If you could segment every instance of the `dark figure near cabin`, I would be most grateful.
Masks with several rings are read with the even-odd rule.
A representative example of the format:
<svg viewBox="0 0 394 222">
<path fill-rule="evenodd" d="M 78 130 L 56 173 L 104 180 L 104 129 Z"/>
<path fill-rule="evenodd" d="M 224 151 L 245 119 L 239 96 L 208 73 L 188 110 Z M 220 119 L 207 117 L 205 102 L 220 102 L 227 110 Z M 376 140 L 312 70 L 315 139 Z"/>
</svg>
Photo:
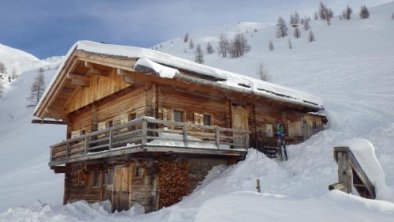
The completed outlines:
<svg viewBox="0 0 394 222">
<path fill-rule="evenodd" d="M 276 127 L 276 135 L 278 139 L 278 151 L 281 159 L 286 161 L 288 160 L 286 148 L 285 138 L 285 134 L 284 125 L 280 123 L 278 123 Z"/>
</svg>

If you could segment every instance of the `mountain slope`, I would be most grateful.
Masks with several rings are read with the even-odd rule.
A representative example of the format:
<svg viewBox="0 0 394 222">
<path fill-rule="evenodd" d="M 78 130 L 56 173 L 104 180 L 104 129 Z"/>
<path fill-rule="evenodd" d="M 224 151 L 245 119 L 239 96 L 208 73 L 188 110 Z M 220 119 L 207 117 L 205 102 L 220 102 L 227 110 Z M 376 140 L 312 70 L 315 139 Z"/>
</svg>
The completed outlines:
<svg viewBox="0 0 394 222">
<path fill-rule="evenodd" d="M 0 61 L 8 61 L 10 66 L 14 66 L 20 70 L 25 70 L 17 80 L 7 84 L 7 90 L 0 99 L 0 141 L 0 211 L 4 210 L 11 206 L 29 205 L 38 199 L 52 203 L 60 203 L 62 198 L 62 176 L 54 175 L 48 168 L 49 150 L 49 146 L 63 139 L 64 131 L 64 127 L 54 126 L 44 126 L 31 124 L 33 108 L 27 108 L 28 100 L 25 98 L 29 96 L 30 88 L 37 73 L 40 66 L 45 69 L 44 75 L 47 83 L 51 78 L 60 60 L 41 61 L 19 51 L 8 47 L 1 47 L 6 49 L 0 56 Z"/>
<path fill-rule="evenodd" d="M 371 18 L 365 21 L 355 18 L 350 21 L 339 21 L 336 17 L 329 26 L 319 21 L 311 23 L 317 42 L 307 43 L 306 34 L 303 30 L 301 39 L 292 39 L 293 49 L 288 49 L 288 39 L 275 39 L 275 27 L 267 24 L 251 23 L 241 23 L 234 27 L 222 27 L 215 33 L 204 35 L 191 34 L 194 43 L 204 45 L 210 41 L 214 46 L 220 33 L 226 32 L 229 36 L 238 32 L 244 32 L 252 50 L 239 59 L 221 58 L 216 54 L 205 55 L 206 64 L 255 77 L 258 65 L 262 62 L 273 77 L 273 82 L 309 92 L 322 98 L 329 116 L 329 128 L 301 144 L 288 147 L 289 158 L 288 162 L 276 162 L 255 151 L 249 152 L 247 159 L 231 167 L 220 166 L 213 169 L 199 188 L 178 204 L 147 215 L 139 215 L 138 207 L 128 212 L 109 214 L 101 207 L 80 202 L 65 206 L 38 204 L 32 207 L 20 208 L 15 206 L 31 203 L 34 198 L 60 203 L 62 181 L 60 177 L 52 175 L 46 167 L 47 146 L 62 139 L 64 134 L 50 129 L 41 132 L 50 135 L 46 137 L 55 140 L 33 141 L 28 144 L 38 149 L 31 161 L 14 171 L 11 165 L 7 166 L 8 173 L 1 174 L 0 187 L 1 197 L 6 194 L 14 195 L 0 200 L 3 209 L 14 207 L 0 214 L 0 221 L 27 221 L 34 217 L 37 221 L 216 221 L 260 221 L 264 218 L 271 221 L 391 221 L 394 216 L 394 197 L 392 192 L 394 185 L 394 164 L 392 160 L 394 153 L 392 146 L 394 142 L 394 72 L 394 45 L 392 41 L 394 34 L 394 26 L 390 16 L 394 9 L 394 2 L 371 9 Z M 386 175 L 386 183 L 388 187 L 379 187 L 378 194 L 379 200 L 368 200 L 338 192 L 328 192 L 327 186 L 337 181 L 337 167 L 332 155 L 332 147 L 339 144 L 344 140 L 358 137 L 367 138 L 376 146 L 376 154 Z M 192 60 L 194 60 L 194 51 L 189 49 L 189 44 L 180 39 L 173 39 L 155 46 L 159 50 Z M 29 174 L 31 168 L 34 173 L 31 179 L 38 187 L 38 180 L 44 181 L 45 189 L 26 189 L 27 201 L 17 194 L 23 187 L 16 178 L 23 178 Z M 11 138 L 42 129 L 38 127 L 22 130 L 17 127 L 11 130 Z M 261 180 L 262 194 L 254 193 L 257 177 Z M 268 51 L 268 40 L 273 40 L 275 51 Z M 9 142 L 7 138 L 0 136 L 0 147 Z M 18 123 L 20 127 L 31 127 L 25 121 Z M 22 99 L 21 95 L 8 95 L 12 98 Z M 12 190 L 13 185 L 21 189 Z M 9 110 L 4 108 L 0 114 Z M 44 138 L 37 133 L 35 137 Z M 15 201 L 8 204 L 8 200 Z"/>
</svg>

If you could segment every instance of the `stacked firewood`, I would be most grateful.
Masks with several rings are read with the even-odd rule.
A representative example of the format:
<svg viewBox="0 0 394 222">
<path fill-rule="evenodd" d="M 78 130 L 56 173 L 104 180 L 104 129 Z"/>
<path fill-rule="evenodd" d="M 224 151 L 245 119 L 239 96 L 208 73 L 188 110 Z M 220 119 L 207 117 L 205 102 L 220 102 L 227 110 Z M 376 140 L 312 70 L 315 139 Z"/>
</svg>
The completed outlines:
<svg viewBox="0 0 394 222">
<path fill-rule="evenodd" d="M 190 191 L 190 185 L 188 177 L 189 165 L 186 161 L 182 162 L 164 161 L 159 161 L 159 178 L 160 204 L 160 208 L 169 206 L 178 202 L 182 199 L 182 197 L 187 195 Z"/>
</svg>

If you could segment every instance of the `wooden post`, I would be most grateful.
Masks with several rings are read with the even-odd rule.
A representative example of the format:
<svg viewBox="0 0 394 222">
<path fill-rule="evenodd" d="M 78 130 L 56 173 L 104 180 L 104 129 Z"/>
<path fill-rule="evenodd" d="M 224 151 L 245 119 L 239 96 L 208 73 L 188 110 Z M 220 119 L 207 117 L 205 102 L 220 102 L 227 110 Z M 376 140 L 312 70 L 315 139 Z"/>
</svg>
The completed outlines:
<svg viewBox="0 0 394 222">
<path fill-rule="evenodd" d="M 69 142 L 67 142 L 66 149 L 66 160 L 68 160 L 69 152 Z"/>
<path fill-rule="evenodd" d="M 147 121 L 144 117 L 142 120 L 142 140 L 141 142 L 144 147 L 147 143 Z"/>
<path fill-rule="evenodd" d="M 249 149 L 249 133 L 247 132 L 245 136 L 245 143 L 243 148 L 247 149 L 248 147 Z"/>
<path fill-rule="evenodd" d="M 185 147 L 188 147 L 188 137 L 187 139 L 188 135 L 187 136 L 188 133 L 187 126 L 183 126 L 182 128 L 183 132 L 183 140 Z"/>
<path fill-rule="evenodd" d="M 109 150 L 113 149 L 112 148 L 112 130 L 110 130 L 109 133 Z"/>
<path fill-rule="evenodd" d="M 338 152 L 338 181 L 339 183 L 344 185 L 345 189 L 343 191 L 347 193 L 351 193 L 352 191 L 352 185 L 353 179 L 352 170 L 349 159 L 349 154 L 346 152 Z"/>
<path fill-rule="evenodd" d="M 216 127 L 215 130 L 215 144 L 218 149 L 220 149 L 220 132 L 218 127 Z"/>
<path fill-rule="evenodd" d="M 256 188 L 258 193 L 261 193 L 260 179 L 256 179 Z"/>
<path fill-rule="evenodd" d="M 86 156 L 88 151 L 89 142 L 88 141 L 88 137 L 86 136 L 84 140 L 84 156 Z"/>
</svg>

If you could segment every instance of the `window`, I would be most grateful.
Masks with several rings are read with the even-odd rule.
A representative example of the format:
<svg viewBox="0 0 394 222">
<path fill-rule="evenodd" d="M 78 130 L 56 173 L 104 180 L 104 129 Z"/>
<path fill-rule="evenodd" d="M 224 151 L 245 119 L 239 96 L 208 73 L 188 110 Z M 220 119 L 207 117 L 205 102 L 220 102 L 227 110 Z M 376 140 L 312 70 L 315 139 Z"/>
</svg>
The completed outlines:
<svg viewBox="0 0 394 222">
<path fill-rule="evenodd" d="M 174 121 L 177 122 L 183 122 L 183 112 L 181 111 L 177 111 L 175 109 L 173 115 L 174 113 Z"/>
<path fill-rule="evenodd" d="M 136 113 L 132 113 L 128 115 L 128 121 L 130 121 L 136 119 Z"/>
<path fill-rule="evenodd" d="M 86 134 L 86 130 L 81 130 L 80 135 L 85 135 Z"/>
<path fill-rule="evenodd" d="M 209 126 L 211 126 L 211 115 L 207 114 L 204 114 L 203 117 L 203 124 Z"/>
<path fill-rule="evenodd" d="M 91 186 L 94 187 L 100 187 L 101 185 L 101 175 L 100 171 L 96 170 L 95 170 L 91 172 L 92 176 L 91 177 Z"/>
<path fill-rule="evenodd" d="M 113 183 L 113 169 L 111 168 L 112 169 L 108 169 L 105 173 L 105 184 L 108 185 L 112 185 Z"/>
<path fill-rule="evenodd" d="M 113 122 L 114 121 L 110 120 L 106 122 L 106 128 L 110 128 L 113 127 Z"/>
<path fill-rule="evenodd" d="M 137 165 L 134 167 L 134 175 L 132 176 L 137 177 L 142 177 L 143 173 L 143 168 L 141 166 Z"/>
</svg>

